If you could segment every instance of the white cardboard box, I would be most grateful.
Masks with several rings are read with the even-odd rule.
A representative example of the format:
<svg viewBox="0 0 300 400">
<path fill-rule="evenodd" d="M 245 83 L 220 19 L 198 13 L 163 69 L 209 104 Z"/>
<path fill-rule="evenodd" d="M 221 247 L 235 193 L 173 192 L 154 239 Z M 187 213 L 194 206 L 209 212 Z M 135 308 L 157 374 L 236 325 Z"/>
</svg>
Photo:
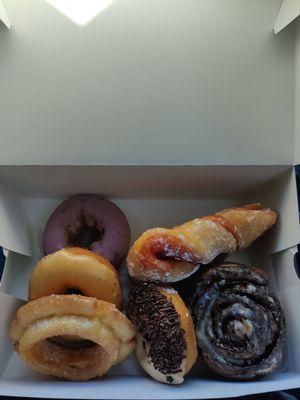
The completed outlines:
<svg viewBox="0 0 300 400">
<path fill-rule="evenodd" d="M 1 368 L 0 393 L 4 395 L 48 397 L 149 399 L 198 398 L 221 397 L 268 391 L 299 386 L 300 376 L 299 358 L 292 355 L 300 355 L 298 347 L 300 326 L 297 306 L 300 295 L 300 283 L 295 273 L 291 249 L 299 240 L 300 234 L 295 179 L 293 167 L 283 166 L 50 166 L 1 166 L 0 177 L 10 181 L 0 198 L 1 220 L 6 227 L 0 231 L 0 240 L 9 251 L 1 284 L 0 335 L 1 345 L 0 362 Z M 50 212 L 65 196 L 82 191 L 87 192 L 100 192 L 112 199 L 122 208 L 128 217 L 134 238 L 151 226 L 161 225 L 170 226 L 203 214 L 225 207 L 259 200 L 280 212 L 280 220 L 276 227 L 247 251 L 229 258 L 259 265 L 268 270 L 273 287 L 281 299 L 287 318 L 289 337 L 287 353 L 280 373 L 255 382 L 232 383 L 210 376 L 200 363 L 181 387 L 166 386 L 150 379 L 140 370 L 133 356 L 110 371 L 107 377 L 98 382 L 72 383 L 59 381 L 39 375 L 27 369 L 12 351 L 7 332 L 12 315 L 20 304 L 19 298 L 26 299 L 28 276 L 35 263 L 42 255 L 40 248 L 40 235 Z M 123 265 L 121 269 L 122 283 L 127 286 L 126 269 Z"/>
<path fill-rule="evenodd" d="M 1 120 L 0 213 L 0 243 L 8 252 L 0 290 L 0 395 L 57 398 L 126 399 L 192 399 L 226 397 L 300 387 L 300 321 L 298 314 L 300 283 L 293 264 L 294 248 L 300 241 L 300 232 L 294 166 L 299 160 L 300 32 L 288 27 L 275 36 L 271 31 L 281 4 L 280 0 L 172 0 L 118 0 L 85 27 L 78 27 L 43 0 L 8 0 L 3 2 L 13 27 L 11 31 L 0 31 Z M 200 364 L 179 388 L 154 382 L 140 370 L 133 356 L 115 368 L 103 380 L 83 383 L 69 383 L 45 377 L 28 370 L 13 352 L 7 335 L 11 317 L 26 297 L 28 277 L 37 259 L 41 257 L 40 236 L 49 213 L 63 198 L 78 192 L 100 193 L 116 202 L 125 211 L 131 226 L 133 239 L 150 226 L 171 226 L 224 207 L 259 201 L 280 212 L 279 223 L 267 235 L 246 251 L 229 258 L 259 265 L 269 272 L 272 286 L 280 298 L 287 318 L 288 342 L 284 363 L 279 373 L 254 382 L 228 382 L 210 375 Z M 122 282 L 126 283 L 126 268 L 121 267 Z"/>
</svg>

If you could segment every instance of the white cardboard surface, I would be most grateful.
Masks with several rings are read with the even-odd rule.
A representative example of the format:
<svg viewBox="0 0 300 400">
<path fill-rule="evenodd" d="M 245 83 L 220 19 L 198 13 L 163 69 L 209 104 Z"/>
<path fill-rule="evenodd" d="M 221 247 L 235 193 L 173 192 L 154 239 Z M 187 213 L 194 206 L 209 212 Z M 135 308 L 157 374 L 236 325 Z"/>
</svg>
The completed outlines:
<svg viewBox="0 0 300 400">
<path fill-rule="evenodd" d="M 274 254 L 272 257 L 273 265 L 275 272 L 276 282 L 278 290 L 283 291 L 287 289 L 295 288 L 296 287 L 300 287 L 300 282 L 295 269 L 294 264 L 294 257 L 298 250 L 296 246 L 290 248 Z"/>
<path fill-rule="evenodd" d="M 294 164 L 300 164 L 300 107 L 300 24 L 298 19 L 296 28 L 295 37 L 295 149 Z"/>
<path fill-rule="evenodd" d="M 277 196 L 283 197 L 284 193 L 280 193 L 282 186 L 288 186 L 292 168 L 288 165 L 256 165 L 246 166 L 222 165 L 224 166 L 212 165 L 207 166 L 199 165 L 136 165 L 41 165 L 35 166 L 29 165 L 23 166 L 13 165 L 0 167 L 0 177 L 10 181 L 11 185 L 17 187 L 20 193 L 25 197 L 50 198 L 65 197 L 78 192 L 97 193 L 101 192 L 105 196 L 130 198 L 134 197 L 145 198 L 161 198 L 165 197 L 180 198 L 192 197 L 211 198 L 239 197 L 244 194 L 246 199 L 260 186 L 264 192 L 268 193 L 277 200 Z M 273 181 L 282 178 L 282 182 L 275 197 L 270 192 L 266 192 L 265 187 Z M 290 187 L 289 192 L 295 191 L 295 187 Z"/>
<path fill-rule="evenodd" d="M 276 34 L 278 33 L 293 21 L 300 15 L 300 0 L 283 0 L 281 7 L 275 22 L 274 25 L 274 31 Z"/>
<path fill-rule="evenodd" d="M 273 34 L 273 25 L 282 0 L 124 0 L 116 1 L 84 27 L 78 26 L 43 0 L 8 0 L 5 4 L 15 28 L 9 34 L 0 35 L 1 65 L 1 92 L 9 94 L 0 98 L 1 120 L 1 138 L 0 158 L 2 164 L 204 164 L 223 164 L 294 164 L 294 33 L 287 29 L 277 36 Z"/>
<path fill-rule="evenodd" d="M 289 343 L 296 343 L 300 336 L 299 311 L 298 305 L 300 300 L 300 285 L 286 289 L 281 292 L 281 299 L 282 305 L 285 311 L 287 327 L 288 339 Z M 296 344 L 290 347 L 289 358 L 290 356 L 290 367 L 295 371 L 300 372 L 300 351 Z M 297 279 L 298 284 L 300 279 Z"/>
<path fill-rule="evenodd" d="M 21 300 L 8 295 L 4 293 L 0 292 L 0 312 L 1 316 L 0 333 L 0 341 L 1 345 L 0 358 L 0 377 L 4 371 L 13 351 L 12 343 L 9 338 L 9 333 L 10 323 L 17 310 L 25 302 Z"/>
<path fill-rule="evenodd" d="M 2 22 L 9 30 L 11 26 L 11 25 L 3 3 L 2 0 L 0 0 L 0 22 Z"/>
<path fill-rule="evenodd" d="M 5 248 L 28 256 L 31 256 L 31 247 L 30 238 L 28 234 L 27 218 L 22 204 L 17 195 L 10 193 L 6 187 L 1 184 L 0 191 L 0 245 Z"/>
<path fill-rule="evenodd" d="M 209 379 L 189 379 L 186 384 L 177 386 L 163 385 L 149 378 L 137 377 L 131 377 L 107 378 L 100 382 L 77 383 L 63 382 L 34 382 L 26 380 L 16 380 L 18 381 L 3 380 L 1 384 L 1 392 L 8 396 L 33 397 L 63 398 L 86 399 L 111 399 L 138 400 L 142 399 L 161 400 L 172 400 L 176 399 L 185 400 L 194 399 L 223 398 L 235 396 L 242 396 L 248 394 L 261 393 L 299 387 L 299 383 L 300 375 L 293 373 L 284 373 L 268 380 L 261 380 L 254 382 L 229 382 L 217 381 Z"/>
<path fill-rule="evenodd" d="M 1 290 L 18 297 L 26 298 L 28 277 L 37 260 L 41 257 L 40 236 L 49 214 L 61 200 L 54 198 L 57 193 L 64 197 L 73 193 L 85 182 L 84 189 L 92 189 L 93 192 L 115 194 L 111 198 L 125 211 L 132 229 L 133 240 L 146 229 L 153 226 L 172 226 L 193 218 L 230 206 L 259 201 L 278 210 L 282 221 L 278 230 L 274 229 L 248 251 L 229 257 L 234 261 L 250 262 L 255 258 L 255 265 L 266 266 L 272 279 L 273 270 L 277 275 L 279 266 L 272 268 L 268 254 L 281 249 L 284 244 L 292 245 L 300 237 L 299 232 L 294 175 L 292 168 L 271 166 L 266 167 L 252 166 L 245 167 L 199 166 L 156 166 L 150 167 L 131 166 L 37 167 L 0 167 L 0 177 L 8 179 L 16 191 L 24 196 L 22 202 L 28 219 L 33 248 L 33 259 L 9 251 Z M 133 356 L 115 368 L 100 382 L 75 383 L 61 382 L 30 371 L 15 354 L 10 359 L 9 352 L 4 354 L 6 367 L 0 380 L 0 394 L 30 397 L 124 399 L 194 399 L 239 396 L 254 393 L 290 388 L 299 386 L 300 376 L 298 365 L 292 358 L 283 365 L 284 371 L 256 382 L 233 383 L 206 376 L 208 371 L 199 364 L 183 386 L 175 388 L 160 384 L 144 376 Z M 293 353 L 294 346 L 298 346 L 298 322 L 288 310 L 287 315 L 289 327 L 289 354 Z M 283 298 L 284 306 L 290 308 L 293 296 L 288 288 L 286 296 L 281 290 L 278 295 Z M 126 268 L 120 270 L 125 295 L 127 291 Z M 0 313 L 0 324 L 7 327 L 10 316 Z M 139 182 L 143 182 L 142 193 L 138 192 Z M 292 268 L 287 259 L 283 268 Z M 10 302 L 20 301 L 9 296 Z M 296 328 L 289 322 L 295 320 Z M 273 289 L 276 291 L 276 278 Z M 278 265 L 284 263 L 278 259 Z M 2 304 L 6 308 L 6 299 Z M 31 192 L 35 197 L 28 197 Z M 155 196 L 155 188 L 159 189 Z M 130 187 L 128 192 L 127 181 Z"/>
<path fill-rule="evenodd" d="M 262 196 L 261 201 L 269 207 L 274 209 L 279 212 L 279 217 L 273 232 L 272 239 L 266 243 L 263 241 L 256 242 L 263 252 L 266 244 L 272 252 L 277 252 L 297 244 L 300 240 L 300 230 L 296 182 L 295 173 L 293 167 L 288 171 L 284 172 L 278 177 L 277 182 L 271 181 L 265 186 L 265 190 L 262 191 Z"/>
<path fill-rule="evenodd" d="M 26 256 L 10 251 L 8 251 L 5 264 L 0 286 L 0 291 L 22 299 L 27 300 L 28 280 L 28 274 L 32 267 L 33 261 L 31 257 Z M 16 280 L 15 277 L 19 277 Z"/>
</svg>

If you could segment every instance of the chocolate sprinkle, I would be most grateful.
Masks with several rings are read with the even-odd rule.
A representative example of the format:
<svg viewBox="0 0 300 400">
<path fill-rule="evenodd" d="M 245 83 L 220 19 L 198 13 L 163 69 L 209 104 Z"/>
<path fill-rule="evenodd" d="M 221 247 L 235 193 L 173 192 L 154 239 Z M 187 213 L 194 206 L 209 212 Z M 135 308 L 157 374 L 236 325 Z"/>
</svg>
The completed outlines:
<svg viewBox="0 0 300 400">
<path fill-rule="evenodd" d="M 172 303 L 160 292 L 159 288 L 152 284 L 144 283 L 134 288 L 129 292 L 129 300 L 127 308 L 127 314 L 129 318 L 134 324 L 138 331 L 149 344 L 149 356 L 155 368 L 163 374 L 171 375 L 181 372 L 181 366 L 186 354 L 187 347 L 184 335 L 184 331 L 180 326 L 180 317 Z M 168 376 L 167 381 L 171 383 L 172 376 Z"/>
</svg>

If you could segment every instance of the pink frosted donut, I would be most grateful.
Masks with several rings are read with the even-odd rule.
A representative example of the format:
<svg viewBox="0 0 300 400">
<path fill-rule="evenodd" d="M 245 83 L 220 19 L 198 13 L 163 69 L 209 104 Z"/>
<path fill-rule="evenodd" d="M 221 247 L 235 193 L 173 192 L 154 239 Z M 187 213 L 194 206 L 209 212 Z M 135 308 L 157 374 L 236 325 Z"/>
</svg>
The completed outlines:
<svg viewBox="0 0 300 400">
<path fill-rule="evenodd" d="M 44 229 L 42 241 L 45 255 L 49 254 L 66 247 L 80 247 L 89 249 L 106 258 L 115 266 L 120 264 L 126 256 L 128 252 L 130 243 L 130 230 L 128 222 L 123 212 L 113 203 L 96 194 L 82 194 L 73 196 L 62 203 L 56 208 L 50 216 Z"/>
</svg>

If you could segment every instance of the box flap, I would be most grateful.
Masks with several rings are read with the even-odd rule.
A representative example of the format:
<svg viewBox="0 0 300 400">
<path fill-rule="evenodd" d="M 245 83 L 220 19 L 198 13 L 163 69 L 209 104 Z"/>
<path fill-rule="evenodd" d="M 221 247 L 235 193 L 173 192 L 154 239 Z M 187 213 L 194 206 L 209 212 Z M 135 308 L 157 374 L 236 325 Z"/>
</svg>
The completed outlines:
<svg viewBox="0 0 300 400">
<path fill-rule="evenodd" d="M 253 203 L 260 195 L 260 201 L 268 207 L 277 211 L 279 216 L 278 221 L 272 229 L 272 234 L 265 237 L 255 243 L 257 253 L 258 252 L 266 252 L 273 253 L 281 251 L 296 245 L 299 243 L 300 237 L 300 231 L 297 195 L 296 178 L 295 169 L 292 168 L 284 172 L 277 179 L 277 180 L 264 185 L 264 191 L 261 191 L 262 187 L 261 186 L 259 191 L 254 192 L 252 199 Z"/>
<path fill-rule="evenodd" d="M 1 287 L 3 280 L 3 278 L 5 267 L 7 256 L 9 252 L 7 249 L 2 249 L 4 248 L 0 247 L 0 287 Z"/>
<path fill-rule="evenodd" d="M 0 291 L 8 294 L 15 297 L 26 300 L 28 297 L 28 280 L 29 274 L 32 269 L 34 262 L 32 258 L 10 251 L 6 251 L 6 258 L 2 278 L 0 282 Z"/>
<path fill-rule="evenodd" d="M 212 399 L 219 398 L 238 397 L 253 394 L 295 388 L 299 388 L 299 374 L 291 372 L 277 374 L 257 381 L 243 382 L 219 381 L 207 378 L 188 378 L 183 385 L 165 385 L 159 384 L 155 381 L 146 377 L 119 377 L 114 379 L 113 377 L 102 379 L 100 383 L 96 381 L 84 382 L 78 382 L 50 381 L 45 380 L 41 381 L 24 379 L 13 380 L 4 378 L 0 383 L 1 395 L 7 396 L 36 398 L 67 399 L 114 399 L 139 400 L 143 399 L 160 400 L 180 399 L 184 400 L 189 399 Z"/>
<path fill-rule="evenodd" d="M 294 160 L 294 164 L 296 165 L 300 164 L 300 114 L 299 110 L 300 104 L 300 20 L 298 20 L 296 28 L 295 37 L 295 107 L 294 105 L 295 113 L 295 128 L 294 126 L 295 134 L 295 145 Z"/>
<path fill-rule="evenodd" d="M 26 213 L 20 198 L 16 195 L 6 190 L 5 186 L 1 186 L 0 191 L 0 245 L 5 248 L 24 255 L 31 256 L 31 245 Z"/>
<path fill-rule="evenodd" d="M 0 343 L 1 347 L 0 358 L 0 376 L 2 375 L 11 356 L 13 349 L 12 343 L 9 338 L 9 330 L 11 321 L 17 310 L 20 307 L 25 303 L 24 301 L 4 293 L 0 292 L 0 313 L 1 317 L 0 330 Z"/>
<path fill-rule="evenodd" d="M 300 0 L 284 0 L 279 11 L 278 15 L 274 24 L 274 31 L 276 34 L 286 27 L 288 25 L 297 18 L 300 14 Z"/>
<path fill-rule="evenodd" d="M 11 26 L 10 24 L 10 20 L 9 22 L 8 16 L 5 9 L 2 1 L 0 0 L 0 20 L 9 30 Z"/>
</svg>

